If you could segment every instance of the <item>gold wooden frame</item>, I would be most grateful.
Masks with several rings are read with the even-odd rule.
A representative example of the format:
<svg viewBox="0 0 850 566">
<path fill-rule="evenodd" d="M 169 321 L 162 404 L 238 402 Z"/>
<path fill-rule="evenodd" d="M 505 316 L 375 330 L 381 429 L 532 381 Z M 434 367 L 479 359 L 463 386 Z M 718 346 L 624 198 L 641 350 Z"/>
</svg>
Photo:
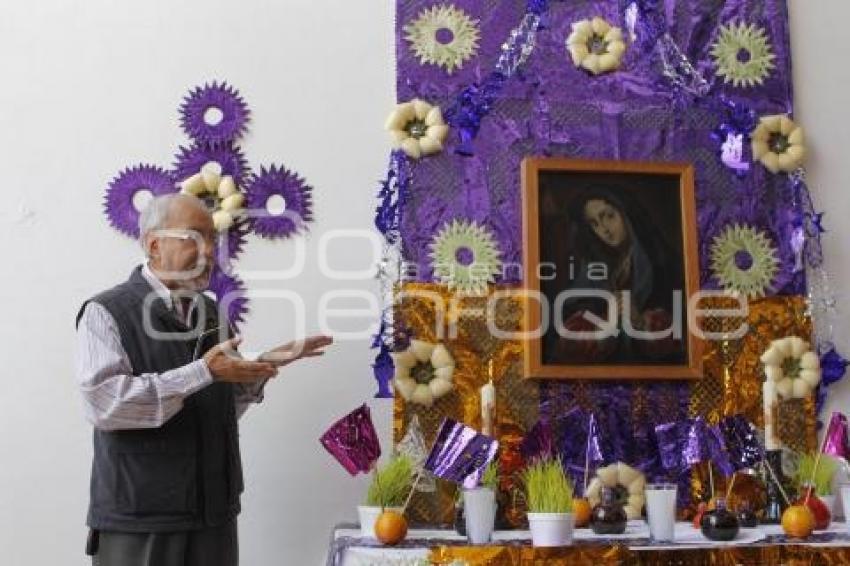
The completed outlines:
<svg viewBox="0 0 850 566">
<path fill-rule="evenodd" d="M 650 174 L 659 175 L 674 175 L 679 178 L 683 245 L 683 261 L 686 299 L 692 297 L 699 289 L 698 237 L 694 185 L 694 169 L 692 165 L 681 163 L 659 163 L 528 157 L 522 163 L 523 239 L 523 254 L 525 298 L 524 321 L 526 331 L 540 328 L 540 307 L 534 296 L 541 291 L 536 267 L 540 262 L 540 241 L 539 176 L 542 171 L 548 171 Z M 524 377 L 534 379 L 697 379 L 702 377 L 703 342 L 687 329 L 687 364 L 673 365 L 591 364 L 581 365 L 544 364 L 542 358 L 542 337 L 524 339 Z"/>
</svg>

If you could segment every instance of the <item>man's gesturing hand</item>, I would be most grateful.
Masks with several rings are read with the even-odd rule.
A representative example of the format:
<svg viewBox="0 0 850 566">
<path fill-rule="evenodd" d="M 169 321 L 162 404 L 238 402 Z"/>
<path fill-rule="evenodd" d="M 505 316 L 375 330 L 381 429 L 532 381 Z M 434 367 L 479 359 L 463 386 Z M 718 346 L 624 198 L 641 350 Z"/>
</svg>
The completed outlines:
<svg viewBox="0 0 850 566">
<path fill-rule="evenodd" d="M 215 380 L 229 382 L 252 382 L 276 376 L 277 370 L 273 364 L 262 361 L 249 361 L 241 358 L 235 348 L 242 341 L 241 337 L 235 337 L 220 343 L 208 351 L 203 358 Z"/>
<path fill-rule="evenodd" d="M 272 364 L 277 367 L 281 367 L 293 362 L 301 358 L 320 356 L 324 354 L 323 348 L 331 344 L 333 340 L 330 336 L 318 335 L 304 339 L 293 341 L 275 348 L 263 354 L 258 358 L 258 362 L 267 362 Z"/>
</svg>

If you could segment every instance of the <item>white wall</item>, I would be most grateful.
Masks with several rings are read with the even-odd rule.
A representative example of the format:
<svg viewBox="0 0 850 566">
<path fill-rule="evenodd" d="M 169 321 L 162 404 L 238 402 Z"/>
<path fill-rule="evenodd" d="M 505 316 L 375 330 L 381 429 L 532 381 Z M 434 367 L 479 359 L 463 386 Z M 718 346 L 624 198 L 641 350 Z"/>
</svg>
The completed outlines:
<svg viewBox="0 0 850 566">
<path fill-rule="evenodd" d="M 393 10 L 392 1 L 270 0 L 121 1 L 5 0 L 0 6 L 0 146 L 3 180 L 0 222 L 5 320 L 0 326 L 0 380 L 0 560 L 4 564 L 86 565 L 83 553 L 90 442 L 73 379 L 73 318 L 82 299 L 124 278 L 140 255 L 136 246 L 107 227 L 100 206 L 105 185 L 122 165 L 141 160 L 167 165 L 178 142 L 184 141 L 176 120 L 176 107 L 188 87 L 212 78 L 224 78 L 239 87 L 254 111 L 251 132 L 244 145 L 251 165 L 281 161 L 303 173 L 316 188 L 314 233 L 307 241 L 309 258 L 315 256 L 319 236 L 330 228 L 370 228 L 376 180 L 383 174 L 387 152 L 382 122 L 394 99 Z M 365 484 L 349 479 L 316 444 L 324 426 L 374 392 L 367 341 L 341 342 L 322 360 L 295 366 L 269 387 L 267 402 L 243 419 L 242 440 L 248 486 L 240 526 L 243 564 L 254 566 L 317 564 L 322 558 L 332 524 L 351 518 Z M 848 210 L 846 152 L 850 138 L 844 90 L 850 83 L 842 27 L 850 12 L 844 0 L 791 0 L 799 117 L 807 127 L 813 150 L 811 185 L 820 206 L 828 211 L 827 254 L 838 289 L 850 281 L 847 251 L 850 224 L 842 220 Z M 259 299 L 245 329 L 248 346 L 261 347 L 292 336 L 290 310 L 280 303 Z M 289 265 L 293 247 L 252 239 L 240 265 L 244 270 Z M 310 314 L 315 311 L 321 293 L 340 286 L 322 276 L 313 260 L 302 277 L 278 286 L 302 294 Z M 333 247 L 332 260 L 340 266 L 361 267 L 370 261 L 365 241 Z M 371 405 L 388 447 L 391 403 L 373 400 Z M 848 408 L 849 383 L 836 390 L 830 406 Z M 845 321 L 836 332 L 845 353 L 850 353 Z M 373 281 L 359 281 L 352 287 L 373 290 Z"/>
</svg>

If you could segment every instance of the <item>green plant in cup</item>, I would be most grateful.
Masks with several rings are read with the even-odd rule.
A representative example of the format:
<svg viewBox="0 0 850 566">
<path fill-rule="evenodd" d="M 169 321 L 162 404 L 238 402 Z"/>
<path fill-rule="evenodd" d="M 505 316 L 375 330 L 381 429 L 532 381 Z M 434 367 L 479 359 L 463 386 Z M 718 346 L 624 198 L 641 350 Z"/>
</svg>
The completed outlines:
<svg viewBox="0 0 850 566">
<path fill-rule="evenodd" d="M 533 462 L 524 469 L 521 476 L 524 486 L 528 513 L 571 513 L 573 506 L 573 488 L 572 483 L 566 474 L 559 459 L 541 459 Z"/>
<path fill-rule="evenodd" d="M 366 504 L 368 506 L 385 508 L 390 507 L 402 507 L 413 484 L 413 464 L 410 458 L 404 455 L 395 456 L 386 464 L 375 471 L 367 493 Z"/>
</svg>

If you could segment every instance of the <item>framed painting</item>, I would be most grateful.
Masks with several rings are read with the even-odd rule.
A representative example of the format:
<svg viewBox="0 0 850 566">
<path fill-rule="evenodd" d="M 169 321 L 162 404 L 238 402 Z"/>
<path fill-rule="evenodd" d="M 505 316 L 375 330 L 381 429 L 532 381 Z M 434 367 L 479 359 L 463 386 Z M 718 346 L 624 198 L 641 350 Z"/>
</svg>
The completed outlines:
<svg viewBox="0 0 850 566">
<path fill-rule="evenodd" d="M 524 377 L 544 379 L 694 379 L 702 376 L 702 342 L 689 328 L 689 301 L 699 290 L 698 236 L 694 188 L 694 170 L 691 164 L 574 160 L 554 158 L 526 158 L 523 162 L 523 238 L 525 317 Z"/>
</svg>

